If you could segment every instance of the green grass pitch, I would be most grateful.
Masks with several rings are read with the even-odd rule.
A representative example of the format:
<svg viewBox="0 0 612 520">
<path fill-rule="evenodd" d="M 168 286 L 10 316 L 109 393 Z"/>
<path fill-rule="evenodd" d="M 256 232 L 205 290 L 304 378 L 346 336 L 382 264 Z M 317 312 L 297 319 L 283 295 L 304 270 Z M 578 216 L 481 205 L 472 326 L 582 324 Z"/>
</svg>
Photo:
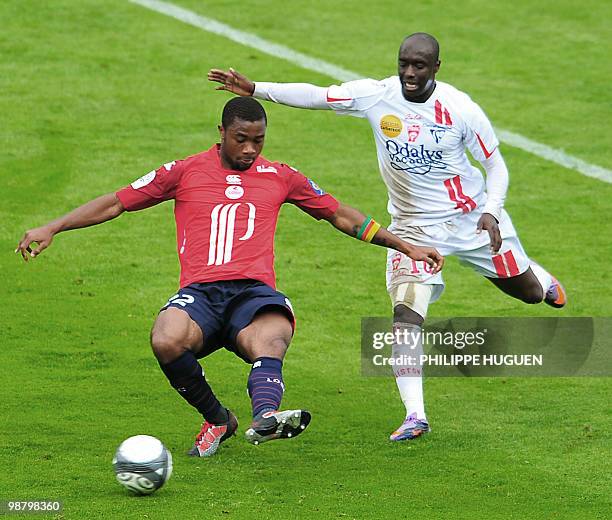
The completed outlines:
<svg viewBox="0 0 612 520">
<path fill-rule="evenodd" d="M 433 433 L 411 444 L 391 444 L 386 437 L 400 422 L 403 410 L 392 379 L 360 377 L 359 328 L 361 316 L 386 316 L 390 311 L 384 286 L 384 250 L 356 242 L 290 207 L 283 209 L 276 238 L 278 287 L 292 298 L 300 324 L 285 364 L 285 405 L 308 407 L 314 422 L 300 439 L 252 447 L 240 435 L 227 442 L 211 460 L 192 460 L 183 455 L 198 429 L 198 416 L 172 392 L 148 347 L 148 332 L 158 309 L 176 288 L 178 274 L 171 203 L 93 228 L 61 234 L 40 258 L 26 265 L 12 252 L 22 233 L 100 194 L 117 189 L 164 162 L 206 149 L 217 137 L 216 126 L 228 94 L 216 92 L 205 78 L 208 68 L 233 66 L 256 79 L 330 84 L 332 80 L 121 0 L 3 0 L 0 4 L 0 146 L 0 281 L 2 308 L 0 315 L 0 499 L 63 499 L 62 519 L 274 518 L 610 519 L 610 379 L 589 378 L 428 379 L 424 386 Z M 214 1 L 180 0 L 181 6 L 373 78 L 394 74 L 396 50 L 403 35 L 422 29 L 438 36 L 442 47 L 440 79 L 469 92 L 497 125 L 611 169 L 612 104 L 609 96 L 610 5 L 599 0 L 572 1 L 454 2 L 349 2 Z M 512 176 L 507 206 L 528 253 L 564 281 L 570 297 L 564 316 L 611 316 L 610 253 L 612 187 L 509 146 L 501 146 Z M 366 122 L 325 112 L 305 112 L 268 104 L 269 127 L 265 156 L 293 164 L 344 201 L 385 220 L 385 191 L 377 171 L 374 145 Z M 151 497 L 133 498 L 115 483 L 110 460 L 119 441 L 138 432 L 159 436 L 175 456 L 175 472 L 168 485 Z M 554 309 L 515 302 L 451 259 L 445 271 L 447 292 L 430 310 L 433 316 L 554 316 Z M 245 390 L 248 366 L 221 352 L 205 362 L 207 373 L 221 400 L 237 412 L 243 432 L 250 419 Z"/>
</svg>

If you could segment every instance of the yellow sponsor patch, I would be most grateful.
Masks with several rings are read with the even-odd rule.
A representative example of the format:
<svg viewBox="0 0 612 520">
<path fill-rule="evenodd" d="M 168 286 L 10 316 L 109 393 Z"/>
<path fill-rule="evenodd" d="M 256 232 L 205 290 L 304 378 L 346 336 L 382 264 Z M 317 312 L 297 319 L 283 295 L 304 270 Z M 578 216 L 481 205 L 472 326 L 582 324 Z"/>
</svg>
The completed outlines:
<svg viewBox="0 0 612 520">
<path fill-rule="evenodd" d="M 397 116 L 388 114 L 382 117 L 380 121 L 380 127 L 384 134 L 391 138 L 398 137 L 402 130 L 402 122 Z"/>
</svg>

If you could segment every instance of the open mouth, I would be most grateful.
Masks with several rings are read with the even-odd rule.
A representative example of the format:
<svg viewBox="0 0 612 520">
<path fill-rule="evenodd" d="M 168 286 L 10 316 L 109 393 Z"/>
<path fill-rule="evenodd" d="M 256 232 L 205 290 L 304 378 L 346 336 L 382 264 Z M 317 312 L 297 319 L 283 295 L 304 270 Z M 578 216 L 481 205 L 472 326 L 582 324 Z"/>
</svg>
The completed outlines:
<svg viewBox="0 0 612 520">
<path fill-rule="evenodd" d="M 405 82 L 403 82 L 403 86 L 406 91 L 414 91 L 418 90 L 419 86 L 417 83 Z"/>
</svg>

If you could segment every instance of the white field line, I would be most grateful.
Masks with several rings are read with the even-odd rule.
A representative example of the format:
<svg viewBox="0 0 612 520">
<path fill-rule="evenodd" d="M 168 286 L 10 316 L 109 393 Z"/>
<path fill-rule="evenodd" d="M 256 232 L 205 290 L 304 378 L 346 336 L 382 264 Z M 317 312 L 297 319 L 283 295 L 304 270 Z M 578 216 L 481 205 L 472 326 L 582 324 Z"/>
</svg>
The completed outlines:
<svg viewBox="0 0 612 520">
<path fill-rule="evenodd" d="M 268 41 L 253 34 L 239 30 L 210 18 L 198 14 L 170 3 L 159 0 L 129 0 L 130 2 L 174 18 L 208 32 L 222 36 L 238 43 L 258 50 L 274 57 L 283 59 L 302 68 L 326 75 L 341 82 L 362 78 L 364 76 L 316 58 L 311 57 L 293 50 L 285 46 Z M 598 179 L 605 182 L 612 183 L 612 170 L 595 165 L 570 155 L 561 150 L 550 147 L 509 131 L 497 128 L 495 130 L 500 140 L 505 143 L 557 164 L 565 168 L 571 168 L 586 176 Z"/>
</svg>

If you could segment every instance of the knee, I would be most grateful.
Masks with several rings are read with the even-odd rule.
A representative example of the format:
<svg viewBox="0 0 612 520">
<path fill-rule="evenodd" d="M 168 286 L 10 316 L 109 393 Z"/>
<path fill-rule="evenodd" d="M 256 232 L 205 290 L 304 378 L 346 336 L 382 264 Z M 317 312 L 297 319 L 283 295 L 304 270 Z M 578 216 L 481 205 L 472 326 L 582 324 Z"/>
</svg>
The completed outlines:
<svg viewBox="0 0 612 520">
<path fill-rule="evenodd" d="M 245 354 L 247 358 L 253 361 L 258 358 L 263 357 L 268 357 L 283 360 L 289 345 L 290 340 L 282 335 L 268 337 L 263 341 L 259 341 L 243 343 L 239 348 Z"/>
<path fill-rule="evenodd" d="M 394 323 L 404 323 L 416 325 L 421 326 L 424 320 L 424 318 L 419 314 L 405 305 L 399 304 L 394 307 L 393 315 Z"/>
<path fill-rule="evenodd" d="M 185 344 L 176 338 L 162 330 L 154 330 L 151 333 L 150 343 L 154 354 L 159 361 L 163 363 L 167 363 L 181 356 L 186 349 Z"/>
<path fill-rule="evenodd" d="M 521 298 L 522 301 L 527 304 L 537 304 L 542 302 L 544 297 L 542 288 L 539 284 L 531 284 L 522 291 Z"/>
<path fill-rule="evenodd" d="M 277 358 L 282 360 L 285 355 L 289 345 L 289 341 L 285 336 L 280 336 L 270 340 L 267 344 L 263 346 L 264 356 L 269 357 Z"/>
<path fill-rule="evenodd" d="M 432 297 L 434 286 L 429 284 L 406 282 L 393 287 L 390 291 L 390 295 L 394 308 L 394 323 L 406 323 L 414 325 L 421 326 L 427 313 L 428 306 Z"/>
</svg>

